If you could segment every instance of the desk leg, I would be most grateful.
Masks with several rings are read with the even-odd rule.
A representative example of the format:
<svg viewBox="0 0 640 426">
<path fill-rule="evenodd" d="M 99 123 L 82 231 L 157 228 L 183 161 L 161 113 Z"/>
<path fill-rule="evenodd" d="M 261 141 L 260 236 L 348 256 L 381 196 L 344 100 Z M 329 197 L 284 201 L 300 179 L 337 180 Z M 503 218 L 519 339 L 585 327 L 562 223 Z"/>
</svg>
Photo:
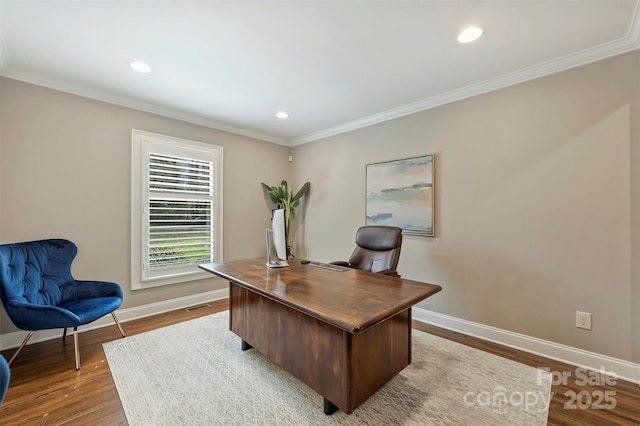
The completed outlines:
<svg viewBox="0 0 640 426">
<path fill-rule="evenodd" d="M 241 347 L 242 351 L 245 351 L 253 348 L 253 346 L 252 346 L 245 341 L 243 339 L 242 342 Z"/>
<path fill-rule="evenodd" d="M 324 399 L 324 414 L 327 415 L 331 415 L 336 412 L 339 408 L 334 404 L 325 398 Z"/>
</svg>

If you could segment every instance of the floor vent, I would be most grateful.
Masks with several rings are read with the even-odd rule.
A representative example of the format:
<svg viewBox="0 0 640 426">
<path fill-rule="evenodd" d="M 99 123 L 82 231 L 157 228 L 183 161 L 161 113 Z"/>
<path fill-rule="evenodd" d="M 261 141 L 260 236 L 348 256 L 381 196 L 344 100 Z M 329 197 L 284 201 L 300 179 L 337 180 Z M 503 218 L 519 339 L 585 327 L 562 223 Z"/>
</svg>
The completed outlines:
<svg viewBox="0 0 640 426">
<path fill-rule="evenodd" d="M 200 304 L 202 305 L 198 305 L 187 308 L 186 309 L 187 312 L 191 312 L 202 309 L 207 308 L 212 306 L 208 304 Z"/>
</svg>

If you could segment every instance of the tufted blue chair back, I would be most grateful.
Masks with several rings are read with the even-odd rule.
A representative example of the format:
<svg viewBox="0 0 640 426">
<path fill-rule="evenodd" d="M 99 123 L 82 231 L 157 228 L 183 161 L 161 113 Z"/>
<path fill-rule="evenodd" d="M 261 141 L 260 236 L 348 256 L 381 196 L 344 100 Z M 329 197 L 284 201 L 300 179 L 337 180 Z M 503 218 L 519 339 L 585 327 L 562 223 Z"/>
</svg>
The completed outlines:
<svg viewBox="0 0 640 426">
<path fill-rule="evenodd" d="M 57 306 L 73 300 L 77 299 L 77 283 L 71 274 L 71 264 L 77 253 L 77 248 L 75 244 L 63 239 L 51 239 L 17 244 L 7 244 L 0 246 L 0 279 L 3 283 L 1 296 L 3 302 L 11 301 L 28 303 L 38 305 Z"/>
<path fill-rule="evenodd" d="M 76 281 L 71 274 L 71 263 L 78 252 L 75 243 L 61 239 L 44 240 L 0 245 L 0 272 L 1 300 L 9 317 L 16 326 L 24 330 L 39 330 L 57 328 L 75 327 L 86 324 L 114 311 L 121 305 L 123 296 L 121 287 L 116 283 L 96 281 Z"/>
<path fill-rule="evenodd" d="M 9 361 L 11 363 L 37 330 L 64 328 L 64 337 L 68 327 L 74 327 L 74 341 L 76 364 L 76 369 L 80 368 L 78 337 L 78 326 L 88 324 L 110 313 L 123 337 L 124 333 L 118 321 L 114 311 L 121 306 L 123 298 L 122 288 L 115 282 L 75 280 L 71 273 L 71 264 L 77 253 L 77 246 L 70 241 L 62 239 L 49 239 L 29 242 L 0 245 L 0 298 L 10 319 L 19 329 L 31 331 Z"/>
</svg>

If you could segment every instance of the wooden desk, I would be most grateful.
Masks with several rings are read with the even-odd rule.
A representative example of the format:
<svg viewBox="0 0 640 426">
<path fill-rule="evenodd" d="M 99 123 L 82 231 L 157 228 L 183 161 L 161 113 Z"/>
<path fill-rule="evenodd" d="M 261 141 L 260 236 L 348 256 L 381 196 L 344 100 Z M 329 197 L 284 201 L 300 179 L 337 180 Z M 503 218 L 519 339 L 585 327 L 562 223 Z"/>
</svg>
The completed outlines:
<svg viewBox="0 0 640 426">
<path fill-rule="evenodd" d="M 201 268 L 230 281 L 230 330 L 242 338 L 243 350 L 253 347 L 323 396 L 325 413 L 330 414 L 339 408 L 349 414 L 411 362 L 411 307 L 418 302 L 440 291 L 440 286 L 350 269 L 343 273 L 302 264 L 297 260 L 292 260 L 288 268 L 268 269 L 263 258 L 200 265 Z"/>
</svg>

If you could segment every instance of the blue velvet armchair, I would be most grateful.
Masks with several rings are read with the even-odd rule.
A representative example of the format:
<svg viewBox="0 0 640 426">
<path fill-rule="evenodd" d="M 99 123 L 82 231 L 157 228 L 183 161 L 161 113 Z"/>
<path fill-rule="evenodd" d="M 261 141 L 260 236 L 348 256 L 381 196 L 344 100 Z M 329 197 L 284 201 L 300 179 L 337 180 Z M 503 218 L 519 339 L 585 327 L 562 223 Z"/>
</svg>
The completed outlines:
<svg viewBox="0 0 640 426">
<path fill-rule="evenodd" d="M 7 362 L 4 357 L 0 355 L 0 405 L 1 405 L 8 389 L 10 378 L 10 371 L 9 366 Z"/>
<path fill-rule="evenodd" d="M 71 264 L 77 253 L 77 248 L 74 243 L 61 239 L 49 239 L 37 241 L 0 245 L 0 270 L 1 300 L 10 319 L 19 328 L 30 332 L 9 361 L 9 366 L 37 330 L 64 328 L 63 340 L 66 336 L 67 329 L 73 326 L 76 370 L 80 369 L 80 362 L 77 327 L 94 321 L 110 313 L 113 317 L 120 334 L 125 337 L 114 311 L 122 305 L 123 295 L 121 287 L 116 283 L 96 281 L 76 281 L 71 274 Z"/>
</svg>

